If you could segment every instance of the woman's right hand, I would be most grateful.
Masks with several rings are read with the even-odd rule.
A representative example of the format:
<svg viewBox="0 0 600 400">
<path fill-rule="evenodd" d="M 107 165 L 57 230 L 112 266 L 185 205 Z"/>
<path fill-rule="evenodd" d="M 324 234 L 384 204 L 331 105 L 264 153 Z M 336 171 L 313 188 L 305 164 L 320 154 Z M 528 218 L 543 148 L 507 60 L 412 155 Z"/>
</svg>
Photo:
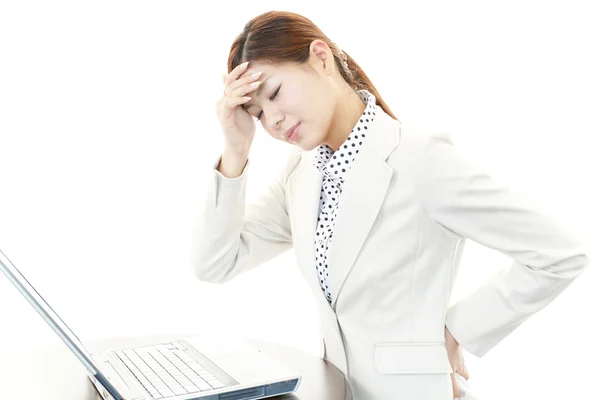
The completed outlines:
<svg viewBox="0 0 600 400">
<path fill-rule="evenodd" d="M 257 89 L 249 85 L 259 77 L 253 77 L 249 75 L 240 78 L 243 73 L 247 70 L 248 63 L 237 65 L 226 77 L 224 74 L 224 94 L 217 102 L 217 114 L 221 125 L 226 147 L 239 152 L 249 152 L 256 130 L 255 122 L 252 115 L 241 106 L 251 99 L 245 95 Z"/>
</svg>

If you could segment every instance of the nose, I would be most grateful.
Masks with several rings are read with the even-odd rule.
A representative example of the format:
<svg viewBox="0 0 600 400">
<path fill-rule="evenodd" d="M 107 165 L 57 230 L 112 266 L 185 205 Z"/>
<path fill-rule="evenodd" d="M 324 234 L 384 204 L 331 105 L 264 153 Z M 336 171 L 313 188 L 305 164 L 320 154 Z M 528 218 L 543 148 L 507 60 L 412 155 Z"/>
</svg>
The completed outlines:
<svg viewBox="0 0 600 400">
<path fill-rule="evenodd" d="M 282 118 L 278 115 L 274 113 L 269 117 L 268 129 L 275 134 L 281 136 L 283 139 L 285 136 L 285 131 L 283 131 L 282 124 Z"/>
</svg>

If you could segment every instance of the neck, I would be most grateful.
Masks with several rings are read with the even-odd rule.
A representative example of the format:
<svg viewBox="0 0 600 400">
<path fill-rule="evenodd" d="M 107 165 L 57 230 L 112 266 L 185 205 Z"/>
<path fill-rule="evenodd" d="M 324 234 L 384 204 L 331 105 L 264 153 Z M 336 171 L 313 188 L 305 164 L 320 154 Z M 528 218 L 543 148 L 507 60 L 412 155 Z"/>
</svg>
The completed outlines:
<svg viewBox="0 0 600 400">
<path fill-rule="evenodd" d="M 330 126 L 330 130 L 323 143 L 330 147 L 334 152 L 338 150 L 340 146 L 344 143 L 352 130 L 362 115 L 366 108 L 366 104 L 362 100 L 357 93 L 348 86 L 348 90 L 341 94 L 334 111 L 334 115 Z"/>
</svg>

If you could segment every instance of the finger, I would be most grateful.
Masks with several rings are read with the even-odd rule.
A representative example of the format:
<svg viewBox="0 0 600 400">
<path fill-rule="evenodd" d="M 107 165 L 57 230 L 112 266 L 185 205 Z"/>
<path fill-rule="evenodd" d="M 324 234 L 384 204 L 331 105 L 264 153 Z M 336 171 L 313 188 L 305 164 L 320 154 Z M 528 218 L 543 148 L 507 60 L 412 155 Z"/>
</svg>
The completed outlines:
<svg viewBox="0 0 600 400">
<path fill-rule="evenodd" d="M 461 375 L 466 379 L 464 380 L 468 380 L 470 376 L 468 371 L 466 369 L 462 371 L 461 370 Z"/>
<path fill-rule="evenodd" d="M 248 63 L 250 62 L 246 62 L 237 66 L 230 72 L 226 78 L 225 83 L 226 86 L 229 86 L 231 83 L 239 78 L 247 68 L 249 64 Z"/>
<path fill-rule="evenodd" d="M 257 86 L 261 81 L 256 81 L 262 74 L 261 70 L 254 73 L 238 79 L 225 88 L 224 93 L 225 95 L 240 96 L 244 95 L 258 88 L 258 86 L 251 87 L 250 84 L 254 82 L 257 82 Z"/>
<path fill-rule="evenodd" d="M 243 96 L 247 96 L 251 93 L 257 90 L 258 86 L 262 82 L 258 81 L 250 83 L 242 84 L 234 88 L 233 85 L 231 87 L 227 88 L 225 94 L 234 97 Z"/>
<path fill-rule="evenodd" d="M 238 105 L 243 104 L 250 100 L 250 97 L 231 97 L 226 100 L 225 105 L 228 108 L 233 108 Z M 244 111 L 248 111 L 246 110 L 244 109 Z"/>
<path fill-rule="evenodd" d="M 460 390 L 456 376 L 456 374 L 454 371 L 451 375 L 452 381 L 453 394 L 453 398 L 460 398 Z"/>
<path fill-rule="evenodd" d="M 466 380 L 470 379 L 469 378 L 469 373 L 465 365 L 463 364 L 461 367 L 456 369 L 455 372 L 465 379 Z"/>
</svg>

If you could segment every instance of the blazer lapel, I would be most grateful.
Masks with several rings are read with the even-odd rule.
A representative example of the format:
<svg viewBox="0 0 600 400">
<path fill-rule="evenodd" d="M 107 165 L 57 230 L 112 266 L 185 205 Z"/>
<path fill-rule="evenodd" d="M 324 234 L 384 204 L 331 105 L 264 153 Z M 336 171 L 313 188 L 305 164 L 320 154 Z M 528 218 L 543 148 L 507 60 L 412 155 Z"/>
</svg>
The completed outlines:
<svg viewBox="0 0 600 400">
<path fill-rule="evenodd" d="M 331 308 L 335 310 L 339 293 L 354 264 L 356 258 L 363 245 L 378 214 L 393 174 L 393 169 L 386 163 L 386 159 L 399 142 L 400 123 L 392 118 L 377 105 L 378 114 L 370 127 L 370 131 L 349 170 L 340 196 L 338 214 L 333 232 L 332 240 L 327 253 L 329 271 L 329 286 L 332 296 Z M 317 295 L 330 308 L 321 289 L 315 265 L 315 235 L 322 180 L 322 173 L 312 164 L 318 148 L 304 153 L 300 168 L 290 177 L 292 205 L 295 223 L 294 242 L 300 267 L 311 288 Z"/>
<path fill-rule="evenodd" d="M 319 302 L 324 301 L 326 308 L 330 308 L 321 289 L 315 262 L 316 255 L 315 246 L 315 236 L 322 181 L 322 174 L 312 163 L 318 148 L 304 153 L 298 170 L 290 176 L 291 213 L 293 244 L 300 269 Z"/>
</svg>

